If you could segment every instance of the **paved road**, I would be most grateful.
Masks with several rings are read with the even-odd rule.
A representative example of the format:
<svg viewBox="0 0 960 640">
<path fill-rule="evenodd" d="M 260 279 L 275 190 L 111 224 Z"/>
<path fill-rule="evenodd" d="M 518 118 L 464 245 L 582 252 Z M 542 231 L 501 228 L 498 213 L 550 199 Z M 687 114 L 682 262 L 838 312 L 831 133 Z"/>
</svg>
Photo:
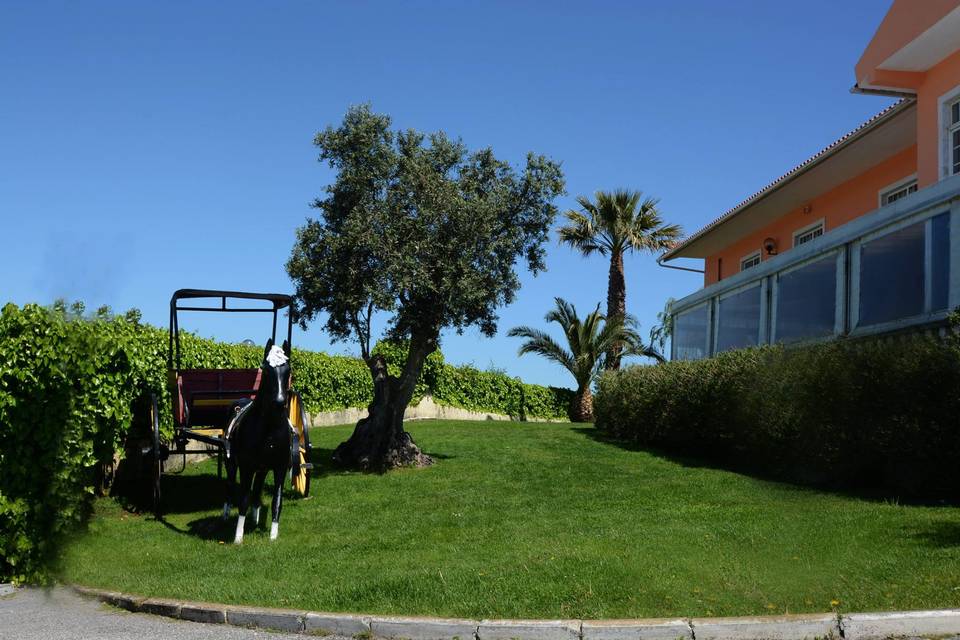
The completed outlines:
<svg viewBox="0 0 960 640">
<path fill-rule="evenodd" d="M 129 613 L 91 600 L 83 599 L 64 587 L 49 590 L 31 589 L 12 589 L 5 585 L 0 585 L 0 640 L 158 640 L 162 639 L 193 640 L 221 639 L 226 640 L 303 640 L 304 636 L 300 635 L 253 630 L 225 625 L 213 625 L 176 620 L 152 615 Z"/>
</svg>

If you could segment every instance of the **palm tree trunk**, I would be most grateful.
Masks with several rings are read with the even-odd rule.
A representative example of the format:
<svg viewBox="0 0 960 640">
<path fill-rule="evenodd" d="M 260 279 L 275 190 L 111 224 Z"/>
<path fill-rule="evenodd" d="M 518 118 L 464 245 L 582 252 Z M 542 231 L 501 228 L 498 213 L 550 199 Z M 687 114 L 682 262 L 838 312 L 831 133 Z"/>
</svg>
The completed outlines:
<svg viewBox="0 0 960 640">
<path fill-rule="evenodd" d="M 612 252 L 608 280 L 607 305 L 607 321 L 624 321 L 626 310 L 626 294 L 623 256 L 622 252 Z M 620 370 L 622 345 L 616 343 L 607 354 L 606 370 Z"/>
<path fill-rule="evenodd" d="M 593 422 L 593 405 L 592 394 L 588 385 L 581 389 L 578 389 L 573 400 L 570 417 L 572 422 Z"/>
</svg>

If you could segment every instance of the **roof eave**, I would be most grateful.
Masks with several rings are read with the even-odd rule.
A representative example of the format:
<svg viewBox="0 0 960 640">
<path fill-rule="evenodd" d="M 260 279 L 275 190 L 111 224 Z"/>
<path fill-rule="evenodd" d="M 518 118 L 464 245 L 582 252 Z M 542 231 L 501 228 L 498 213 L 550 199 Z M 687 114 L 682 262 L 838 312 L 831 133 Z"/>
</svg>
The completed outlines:
<svg viewBox="0 0 960 640">
<path fill-rule="evenodd" d="M 716 219 L 660 256 L 658 261 L 662 263 L 679 258 L 702 258 L 702 256 L 683 255 L 683 251 L 745 210 L 755 205 L 829 159 L 852 144 L 860 140 L 913 105 L 915 101 L 913 96 L 906 96 L 901 101 L 890 106 L 856 129 L 839 139 L 765 187 Z"/>
</svg>

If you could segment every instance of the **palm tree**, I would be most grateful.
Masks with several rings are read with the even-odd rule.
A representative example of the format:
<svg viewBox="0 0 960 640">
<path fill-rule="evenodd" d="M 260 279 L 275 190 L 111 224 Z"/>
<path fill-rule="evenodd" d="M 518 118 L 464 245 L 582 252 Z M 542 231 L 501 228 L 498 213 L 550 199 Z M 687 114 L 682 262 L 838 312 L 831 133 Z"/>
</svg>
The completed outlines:
<svg viewBox="0 0 960 640">
<path fill-rule="evenodd" d="M 623 257 L 629 251 L 659 252 L 668 249 L 678 240 L 682 233 L 681 226 L 665 224 L 657 207 L 658 199 L 646 197 L 639 191 L 618 190 L 612 193 L 597 190 L 594 203 L 584 195 L 577 198 L 581 211 L 568 210 L 565 214 L 568 223 L 558 231 L 561 244 L 567 244 L 587 256 L 596 252 L 610 258 L 607 300 L 607 318 L 626 318 L 626 292 Z M 622 354 L 620 345 L 615 343 L 611 347 L 606 363 L 607 368 L 619 370 Z"/>
<path fill-rule="evenodd" d="M 662 311 L 657 313 L 657 324 L 652 327 L 649 333 L 650 340 L 649 345 L 650 350 L 656 353 L 654 357 L 658 363 L 662 363 L 666 361 L 665 353 L 667 340 L 672 338 L 673 330 L 673 322 L 672 307 L 675 301 L 671 296 L 667 300 Z"/>
<path fill-rule="evenodd" d="M 543 331 L 526 326 L 515 327 L 508 332 L 507 336 L 526 338 L 526 342 L 519 348 L 519 355 L 535 353 L 562 365 L 574 376 L 577 384 L 576 394 L 570 411 L 570 417 L 575 422 L 592 421 L 592 397 L 590 386 L 604 367 L 606 355 L 614 344 L 622 345 L 622 355 L 650 355 L 635 328 L 635 321 L 629 315 L 620 320 L 607 321 L 598 308 L 581 320 L 578 316 L 574 306 L 561 298 L 555 298 L 556 307 L 545 315 L 546 322 L 556 322 L 562 327 L 568 348 L 562 346 L 549 335 Z"/>
</svg>

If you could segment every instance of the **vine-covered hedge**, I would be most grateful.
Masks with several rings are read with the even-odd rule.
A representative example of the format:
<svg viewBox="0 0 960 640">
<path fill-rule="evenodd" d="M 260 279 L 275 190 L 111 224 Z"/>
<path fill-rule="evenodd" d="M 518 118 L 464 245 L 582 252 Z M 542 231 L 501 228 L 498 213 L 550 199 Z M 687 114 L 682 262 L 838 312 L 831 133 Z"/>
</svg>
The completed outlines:
<svg viewBox="0 0 960 640">
<path fill-rule="evenodd" d="M 104 310 L 93 318 L 81 318 L 82 306 L 69 313 L 62 304 L 50 309 L 31 304 L 20 308 L 10 303 L 0 313 L 0 581 L 43 581 L 56 557 L 56 547 L 65 533 L 76 528 L 89 513 L 92 497 L 100 484 L 100 471 L 111 466 L 133 419 L 133 402 L 147 392 L 158 394 L 163 431 L 169 436 L 172 429 L 171 401 L 167 387 L 167 331 L 141 323 L 137 312 L 113 318 Z M 504 375 L 448 365 L 439 352 L 429 357 L 417 390 L 418 397 L 431 392 L 439 403 L 524 417 L 565 418 L 571 391 L 523 384 Z M 367 405 L 372 398 L 372 385 L 366 365 L 359 359 L 294 349 L 292 356 L 295 383 L 311 413 Z M 182 332 L 183 366 L 202 368 L 256 367 L 261 363 L 263 347 L 225 344 Z M 381 343 L 374 350 L 384 355 L 395 374 L 406 355 L 404 345 Z"/>
<path fill-rule="evenodd" d="M 881 488 L 899 494 L 954 494 L 960 486 L 960 343 L 953 337 L 944 339 L 929 335 L 913 335 L 861 341 L 841 341 L 801 348 L 766 347 L 723 353 L 709 359 L 632 368 L 602 376 L 595 399 L 596 426 L 617 439 L 680 453 L 692 453 L 720 463 L 762 470 L 783 478 L 833 486 Z"/>
<path fill-rule="evenodd" d="M 87 517 L 99 466 L 111 462 L 114 450 L 131 419 L 131 408 L 143 371 L 137 371 L 137 356 L 128 339 L 130 326 L 123 322 L 71 322 L 63 312 L 53 313 L 33 305 L 21 309 L 9 304 L 0 314 L 0 580 L 27 581 L 42 580 L 56 555 L 56 544 Z"/>
<path fill-rule="evenodd" d="M 433 382 L 432 395 L 437 402 L 474 411 L 492 411 L 522 419 L 535 418 L 566 419 L 574 394 L 570 389 L 527 384 L 516 378 L 511 378 L 503 373 L 486 371 L 466 366 L 456 367 L 444 365 Z"/>
</svg>

